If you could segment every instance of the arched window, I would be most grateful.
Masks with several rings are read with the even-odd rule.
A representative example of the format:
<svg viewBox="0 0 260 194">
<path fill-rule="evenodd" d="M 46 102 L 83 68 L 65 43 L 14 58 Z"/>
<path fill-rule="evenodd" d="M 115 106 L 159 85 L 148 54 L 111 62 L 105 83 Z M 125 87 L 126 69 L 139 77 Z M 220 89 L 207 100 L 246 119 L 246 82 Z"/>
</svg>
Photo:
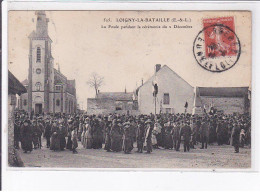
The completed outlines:
<svg viewBox="0 0 260 194">
<path fill-rule="evenodd" d="M 27 104 L 27 100 L 25 98 L 24 100 L 24 106 L 28 105 Z"/>
<path fill-rule="evenodd" d="M 41 62 L 41 48 L 39 47 L 37 47 L 37 51 L 36 62 Z"/>
<path fill-rule="evenodd" d="M 56 106 L 60 106 L 60 100 L 58 98 L 56 101 Z"/>
<path fill-rule="evenodd" d="M 36 91 L 40 91 L 41 89 L 41 84 L 42 83 L 38 82 L 34 85 L 36 86 Z"/>
</svg>

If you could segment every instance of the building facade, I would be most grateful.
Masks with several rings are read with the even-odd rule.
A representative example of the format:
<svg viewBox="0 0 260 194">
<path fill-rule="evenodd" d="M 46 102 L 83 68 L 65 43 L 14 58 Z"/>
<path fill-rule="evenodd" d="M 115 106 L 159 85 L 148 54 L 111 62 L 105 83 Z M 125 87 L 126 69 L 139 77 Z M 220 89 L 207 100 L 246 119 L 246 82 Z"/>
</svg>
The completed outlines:
<svg viewBox="0 0 260 194">
<path fill-rule="evenodd" d="M 28 79 L 22 82 L 27 89 L 28 93 L 21 95 L 18 107 L 23 110 L 37 114 L 46 113 L 75 113 L 77 108 L 76 93 L 76 89 L 75 80 L 68 80 L 60 71 L 60 69 L 56 70 L 54 67 L 54 59 L 52 56 L 51 47 L 52 41 L 48 34 L 48 24 L 49 20 L 46 16 L 45 11 L 36 11 L 37 20 L 36 27 L 36 31 L 33 31 L 29 36 L 29 66 Z"/>
<path fill-rule="evenodd" d="M 205 112 L 209 112 L 210 108 L 213 107 L 216 111 L 221 112 L 227 114 L 240 113 L 245 113 L 250 112 L 250 102 L 248 94 L 249 94 L 249 87 L 196 87 L 195 91 L 195 95 L 196 97 L 194 100 L 194 105 L 193 114 L 199 114 L 203 113 L 205 108 Z"/>
<path fill-rule="evenodd" d="M 112 113 L 121 114 L 129 114 L 133 115 L 138 114 L 138 105 L 137 100 L 133 92 L 128 92 L 124 91 L 126 92 L 100 92 L 98 93 L 96 98 L 88 98 L 87 101 L 87 114 L 93 114 L 97 115 L 102 114 L 114 114 Z"/>
<path fill-rule="evenodd" d="M 194 96 L 194 91 L 193 87 L 178 75 L 166 65 L 162 67 L 158 63 L 155 67 L 155 71 L 154 75 L 138 88 L 136 92 L 138 97 L 138 104 L 139 110 L 141 114 L 146 114 L 155 113 L 156 108 L 156 114 L 163 113 L 186 113 L 184 112 L 190 113 L 192 112 L 192 108 Z M 153 95 L 154 85 L 157 84 L 158 88 L 158 93 L 155 99 Z M 184 108 L 186 104 L 187 108 Z"/>
</svg>

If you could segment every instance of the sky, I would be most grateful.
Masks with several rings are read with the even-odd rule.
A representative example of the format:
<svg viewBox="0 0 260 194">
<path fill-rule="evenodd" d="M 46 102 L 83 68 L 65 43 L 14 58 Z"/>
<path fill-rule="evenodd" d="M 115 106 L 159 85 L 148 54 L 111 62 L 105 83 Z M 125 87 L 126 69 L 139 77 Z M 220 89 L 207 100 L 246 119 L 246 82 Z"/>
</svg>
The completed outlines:
<svg viewBox="0 0 260 194">
<path fill-rule="evenodd" d="M 101 92 L 123 92 L 126 87 L 127 92 L 132 92 L 138 86 L 140 86 L 142 78 L 146 82 L 154 73 L 154 68 L 156 64 L 167 65 L 181 77 L 193 86 L 216 87 L 222 87 L 249 86 L 251 82 L 251 16 L 249 12 L 192 12 L 170 11 L 67 11 L 46 11 L 46 14 L 49 19 L 49 35 L 52 40 L 52 52 L 56 69 L 60 65 L 61 72 L 69 79 L 75 79 L 76 83 L 77 97 L 80 107 L 86 109 L 87 99 L 95 96 L 95 91 L 86 84 L 93 72 L 95 72 L 104 78 L 104 84 L 100 89 Z M 241 55 L 239 61 L 233 68 L 221 73 L 213 73 L 206 70 L 199 66 L 194 57 L 192 51 L 194 39 L 202 28 L 202 18 L 215 18 L 224 16 L 233 16 L 235 19 L 235 31 L 241 42 Z M 36 18 L 35 11 L 9 11 L 8 34 L 8 68 L 21 82 L 28 77 L 29 59 L 28 61 L 29 47 L 29 41 L 28 37 L 31 32 L 36 29 Z M 164 21 L 156 22 L 124 22 L 128 18 L 160 18 Z M 164 18 L 187 18 L 187 22 L 165 22 Z M 168 28 L 175 24 L 185 26 L 192 26 L 192 28 Z M 161 26 L 167 25 L 167 28 L 147 28 L 147 26 Z M 121 26 L 130 26 L 141 26 L 141 28 L 125 28 L 121 29 Z M 105 22 L 105 20 L 110 18 L 110 22 Z M 108 25 L 115 27 L 110 29 Z M 108 26 L 104 29 L 100 26 Z"/>
</svg>

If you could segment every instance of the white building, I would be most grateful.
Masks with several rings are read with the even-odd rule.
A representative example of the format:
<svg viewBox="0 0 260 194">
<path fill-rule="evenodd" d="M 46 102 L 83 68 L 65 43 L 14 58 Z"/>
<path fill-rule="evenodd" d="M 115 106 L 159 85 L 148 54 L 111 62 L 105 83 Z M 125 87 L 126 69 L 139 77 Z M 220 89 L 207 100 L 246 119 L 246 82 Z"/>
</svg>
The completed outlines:
<svg viewBox="0 0 260 194">
<path fill-rule="evenodd" d="M 163 113 L 185 113 L 185 107 L 186 101 L 188 106 L 186 110 L 188 114 L 192 112 L 194 97 L 194 91 L 193 87 L 178 75 L 171 69 L 166 65 L 162 67 L 158 63 L 155 67 L 155 74 L 142 85 L 138 88 L 136 92 L 138 96 L 138 104 L 139 110 L 141 114 L 146 114 L 155 113 L 155 99 L 153 95 L 153 84 L 157 82 L 158 88 L 158 92 L 156 100 L 156 114 Z"/>
</svg>

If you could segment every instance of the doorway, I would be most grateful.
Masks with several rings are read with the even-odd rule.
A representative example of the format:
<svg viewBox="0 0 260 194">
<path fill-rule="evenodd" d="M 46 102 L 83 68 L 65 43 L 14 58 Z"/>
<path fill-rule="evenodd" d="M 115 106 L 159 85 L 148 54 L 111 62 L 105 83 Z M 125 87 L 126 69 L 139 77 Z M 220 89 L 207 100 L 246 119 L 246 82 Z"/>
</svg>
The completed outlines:
<svg viewBox="0 0 260 194">
<path fill-rule="evenodd" d="M 42 104 L 35 104 L 35 114 L 42 114 Z"/>
</svg>

